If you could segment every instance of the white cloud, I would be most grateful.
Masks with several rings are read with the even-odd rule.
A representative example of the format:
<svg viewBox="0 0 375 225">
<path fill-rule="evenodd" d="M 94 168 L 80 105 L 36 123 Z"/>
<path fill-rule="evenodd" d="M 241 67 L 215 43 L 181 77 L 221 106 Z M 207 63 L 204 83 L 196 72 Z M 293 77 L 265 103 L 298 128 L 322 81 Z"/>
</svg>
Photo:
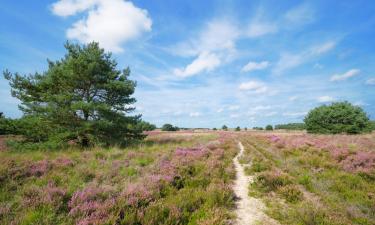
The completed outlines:
<svg viewBox="0 0 375 225">
<path fill-rule="evenodd" d="M 295 117 L 299 117 L 304 116 L 308 113 L 306 112 L 287 112 L 282 114 L 284 115 L 282 116 Z"/>
<path fill-rule="evenodd" d="M 375 78 L 371 78 L 367 80 L 366 79 L 366 84 L 371 85 L 375 85 Z"/>
<path fill-rule="evenodd" d="M 269 62 L 268 61 L 264 61 L 258 62 L 251 61 L 243 67 L 241 71 L 244 72 L 249 72 L 257 70 L 261 70 L 265 69 L 269 66 Z"/>
<path fill-rule="evenodd" d="M 320 45 L 315 46 L 311 48 L 311 54 L 314 55 L 320 55 L 325 53 L 331 50 L 336 46 L 336 42 L 332 41 L 330 41 L 325 43 L 324 43 Z"/>
<path fill-rule="evenodd" d="M 264 115 L 265 117 L 269 117 L 273 116 L 277 114 L 277 112 L 273 111 L 271 112 L 265 113 Z"/>
<path fill-rule="evenodd" d="M 273 73 L 278 74 L 280 74 L 285 71 L 296 67 L 312 59 L 330 51 L 331 50 L 336 46 L 336 42 L 332 41 L 327 41 L 329 42 L 322 43 L 318 45 L 313 46 L 309 48 L 308 49 L 296 54 L 288 53 L 282 53 L 274 69 L 273 68 Z"/>
<path fill-rule="evenodd" d="M 275 33 L 278 31 L 278 27 L 276 24 L 268 22 L 254 21 L 252 22 L 251 22 L 248 28 L 247 35 L 249 37 L 254 38 L 262 36 L 269 34 Z"/>
<path fill-rule="evenodd" d="M 290 98 L 289 96 L 289 101 L 294 101 L 298 99 L 300 97 L 296 96 L 291 96 Z"/>
<path fill-rule="evenodd" d="M 341 81 L 346 80 L 350 78 L 359 74 L 360 72 L 360 70 L 358 69 L 352 69 L 342 74 L 336 74 L 331 77 L 330 81 Z"/>
<path fill-rule="evenodd" d="M 224 109 L 222 108 L 220 108 L 215 112 L 220 113 L 224 111 Z"/>
<path fill-rule="evenodd" d="M 62 0 L 55 2 L 52 6 L 52 12 L 56 15 L 65 17 L 76 15 L 85 12 L 88 14 L 76 22 L 68 29 L 66 34 L 69 39 L 74 39 L 84 43 L 95 41 L 99 42 L 101 46 L 110 51 L 117 52 L 123 52 L 122 44 L 128 41 L 133 40 L 141 36 L 142 33 L 151 31 L 152 21 L 146 10 L 136 7 L 131 1 L 117 0 Z"/>
<path fill-rule="evenodd" d="M 222 19 L 223 20 L 214 20 L 206 24 L 205 28 L 200 33 L 196 39 L 192 39 L 186 42 L 181 43 L 176 46 L 171 47 L 173 53 L 182 56 L 195 56 L 196 58 L 188 65 L 184 68 L 174 69 L 174 75 L 181 77 L 187 77 L 196 75 L 202 72 L 209 72 L 226 63 L 232 59 L 236 52 L 235 43 L 240 34 L 237 27 L 232 23 L 230 21 Z"/>
<path fill-rule="evenodd" d="M 192 112 L 188 115 L 191 117 L 197 117 L 201 116 L 201 113 L 197 112 Z"/>
<path fill-rule="evenodd" d="M 228 107 L 228 110 L 233 111 L 240 109 L 240 106 L 238 105 L 232 105 Z"/>
<path fill-rule="evenodd" d="M 238 114 L 230 114 L 230 118 L 237 118 L 241 116 Z"/>
<path fill-rule="evenodd" d="M 264 83 L 256 81 L 247 81 L 249 82 L 244 82 L 239 85 L 239 89 L 243 91 L 250 91 L 258 94 L 266 92 L 268 89 L 266 85 Z"/>
<path fill-rule="evenodd" d="M 273 70 L 274 73 L 279 74 L 285 71 L 286 70 L 296 67 L 303 63 L 304 59 L 304 58 L 302 54 L 295 54 L 283 53 L 280 58 L 276 64 L 275 68 Z"/>
<path fill-rule="evenodd" d="M 183 78 L 192 76 L 205 71 L 206 72 L 212 71 L 214 69 L 219 66 L 221 62 L 219 58 L 216 54 L 207 52 L 203 52 L 190 64 L 183 69 L 175 69 L 174 72 L 176 76 L 183 77 Z"/>
<path fill-rule="evenodd" d="M 267 106 L 261 105 L 257 105 L 259 106 L 254 106 L 256 107 L 252 108 L 252 110 L 257 111 L 266 110 L 271 108 L 271 106 L 265 105 Z"/>
<path fill-rule="evenodd" d="M 298 6 L 289 10 L 284 16 L 288 23 L 292 24 L 299 25 L 310 23 L 314 21 L 315 19 L 315 13 L 311 6 L 307 4 L 302 4 Z"/>
<path fill-rule="evenodd" d="M 331 102 L 335 100 L 333 97 L 329 96 L 322 96 L 317 98 L 318 102 L 324 103 Z"/>
</svg>

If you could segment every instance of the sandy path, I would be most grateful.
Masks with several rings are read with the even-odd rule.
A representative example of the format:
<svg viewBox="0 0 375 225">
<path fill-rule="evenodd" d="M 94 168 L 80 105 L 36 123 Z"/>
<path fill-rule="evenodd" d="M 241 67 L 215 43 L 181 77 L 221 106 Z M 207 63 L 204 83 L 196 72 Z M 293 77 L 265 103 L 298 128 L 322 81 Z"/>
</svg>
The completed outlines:
<svg viewBox="0 0 375 225">
<path fill-rule="evenodd" d="M 275 220 L 271 219 L 263 212 L 264 204 L 258 199 L 248 196 L 248 190 L 250 182 L 253 182 L 253 177 L 245 175 L 244 168 L 239 162 L 238 158 L 241 157 L 244 151 L 244 147 L 240 141 L 238 144 L 240 151 L 238 155 L 233 159 L 235 167 L 236 173 L 236 178 L 235 182 L 234 189 L 235 194 L 238 199 L 236 203 L 237 208 L 236 209 L 237 219 L 236 224 L 241 225 L 264 224 L 279 224 Z"/>
</svg>

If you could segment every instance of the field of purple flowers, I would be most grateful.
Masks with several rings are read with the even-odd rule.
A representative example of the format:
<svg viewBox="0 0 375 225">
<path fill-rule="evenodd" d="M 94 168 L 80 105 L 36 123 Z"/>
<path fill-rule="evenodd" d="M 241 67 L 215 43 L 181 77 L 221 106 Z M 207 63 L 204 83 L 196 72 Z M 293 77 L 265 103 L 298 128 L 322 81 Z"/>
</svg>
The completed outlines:
<svg viewBox="0 0 375 225">
<path fill-rule="evenodd" d="M 375 134 L 357 135 L 313 135 L 301 133 L 259 133 L 245 134 L 241 138 L 247 151 L 245 156 L 241 159 L 241 163 L 248 163 L 247 172 L 256 176 L 255 182 L 250 186 L 250 194 L 263 199 L 268 207 L 267 214 L 284 224 L 369 224 L 375 224 Z"/>
<path fill-rule="evenodd" d="M 234 204 L 234 197 L 231 188 L 231 184 L 235 174 L 233 170 L 232 159 L 236 152 L 235 144 L 228 135 L 222 134 L 204 133 L 198 134 L 187 132 L 165 133 L 151 132 L 143 144 L 125 149 L 99 149 L 83 150 L 73 149 L 62 151 L 43 152 L 39 151 L 25 152 L 16 152 L 3 149 L 0 153 L 0 224 L 77 224 L 81 225 L 96 224 L 226 224 L 232 219 L 231 210 Z"/>
</svg>

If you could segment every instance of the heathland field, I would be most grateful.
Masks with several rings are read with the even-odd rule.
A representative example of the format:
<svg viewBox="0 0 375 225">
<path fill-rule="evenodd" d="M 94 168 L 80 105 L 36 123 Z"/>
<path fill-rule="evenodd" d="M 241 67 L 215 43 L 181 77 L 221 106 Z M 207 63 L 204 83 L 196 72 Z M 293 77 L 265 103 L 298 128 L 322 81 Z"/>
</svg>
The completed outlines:
<svg viewBox="0 0 375 225">
<path fill-rule="evenodd" d="M 345 135 L 326 136 L 305 134 L 301 132 L 288 133 L 243 131 L 239 132 L 223 131 L 210 131 L 197 133 L 192 131 L 168 132 L 155 132 L 149 132 L 145 142 L 124 148 L 94 148 L 87 150 L 72 149 L 61 151 L 15 151 L 7 149 L 2 145 L 0 156 L 0 224 L 234 224 L 239 218 L 237 203 L 243 200 L 236 197 L 233 187 L 237 180 L 233 159 L 239 151 L 238 142 L 243 143 L 244 151 L 239 160 L 248 175 L 253 179 L 245 184 L 250 198 L 258 199 L 265 206 L 248 205 L 249 210 L 262 210 L 270 219 L 282 224 L 375 224 L 375 134 L 351 136 Z M 268 224 L 260 218 L 258 224 Z"/>
</svg>

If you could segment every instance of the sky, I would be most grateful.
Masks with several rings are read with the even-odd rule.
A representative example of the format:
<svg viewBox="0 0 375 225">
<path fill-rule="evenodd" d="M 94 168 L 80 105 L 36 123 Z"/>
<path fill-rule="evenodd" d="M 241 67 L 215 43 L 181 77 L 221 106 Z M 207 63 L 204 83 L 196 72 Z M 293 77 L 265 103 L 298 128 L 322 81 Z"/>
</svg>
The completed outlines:
<svg viewBox="0 0 375 225">
<path fill-rule="evenodd" d="M 188 0 L 160 0 L 156 1 L 142 0 L 40 0 L 36 1 L 22 0 L 0 0 L 0 69 L 27 74 L 45 71 L 47 67 L 47 59 L 58 60 L 65 55 L 64 43 L 68 40 L 77 43 L 99 42 L 100 46 L 113 53 L 120 69 L 129 66 L 132 72 L 130 78 L 137 81 L 135 96 L 137 100 L 135 113 L 143 115 L 143 119 L 159 126 L 168 122 L 181 127 L 220 127 L 225 124 L 230 127 L 251 127 L 302 121 L 307 112 L 317 106 L 337 101 L 348 101 L 363 108 L 371 119 L 375 119 L 375 1 L 370 0 L 306 1 L 252 0 Z M 6 80 L 0 76 L 0 110 L 7 116 L 15 118 L 22 116 L 17 106 L 19 102 L 10 95 L 10 88 Z"/>
</svg>

